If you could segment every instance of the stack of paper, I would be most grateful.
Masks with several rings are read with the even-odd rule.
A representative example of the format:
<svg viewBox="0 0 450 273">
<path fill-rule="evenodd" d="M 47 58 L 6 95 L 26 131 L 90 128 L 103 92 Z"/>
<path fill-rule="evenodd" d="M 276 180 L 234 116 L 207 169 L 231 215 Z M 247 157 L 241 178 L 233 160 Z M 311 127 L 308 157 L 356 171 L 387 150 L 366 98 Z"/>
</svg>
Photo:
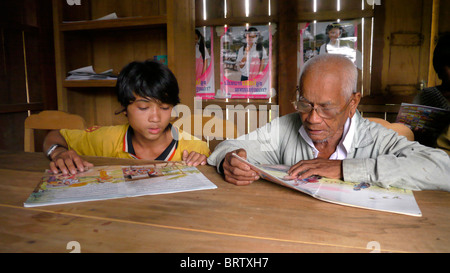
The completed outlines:
<svg viewBox="0 0 450 273">
<path fill-rule="evenodd" d="M 113 70 L 111 69 L 105 71 L 100 73 L 97 73 L 94 71 L 92 66 L 88 66 L 81 68 L 68 72 L 69 76 L 65 79 L 68 80 L 116 80 L 117 76 L 113 74 Z"/>
</svg>

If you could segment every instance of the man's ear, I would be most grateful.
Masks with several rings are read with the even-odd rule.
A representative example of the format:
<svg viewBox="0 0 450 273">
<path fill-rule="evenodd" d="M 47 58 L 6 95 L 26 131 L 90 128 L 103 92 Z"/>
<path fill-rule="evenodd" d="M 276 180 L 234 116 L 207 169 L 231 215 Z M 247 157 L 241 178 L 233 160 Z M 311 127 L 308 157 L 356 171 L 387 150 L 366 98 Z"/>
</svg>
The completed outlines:
<svg viewBox="0 0 450 273">
<path fill-rule="evenodd" d="M 355 92 L 357 93 L 353 93 L 352 96 L 351 100 L 350 105 L 349 117 L 352 118 L 356 112 L 356 111 L 361 99 L 361 93 L 359 92 Z"/>
</svg>

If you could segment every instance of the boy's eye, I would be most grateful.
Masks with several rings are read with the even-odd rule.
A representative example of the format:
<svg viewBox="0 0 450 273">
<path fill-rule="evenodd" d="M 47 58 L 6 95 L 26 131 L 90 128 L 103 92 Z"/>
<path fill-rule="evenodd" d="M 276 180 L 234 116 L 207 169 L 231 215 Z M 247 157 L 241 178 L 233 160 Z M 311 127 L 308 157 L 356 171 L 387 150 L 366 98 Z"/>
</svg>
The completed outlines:
<svg viewBox="0 0 450 273">
<path fill-rule="evenodd" d="M 138 107 L 139 110 L 146 110 L 149 108 L 147 107 Z"/>
</svg>

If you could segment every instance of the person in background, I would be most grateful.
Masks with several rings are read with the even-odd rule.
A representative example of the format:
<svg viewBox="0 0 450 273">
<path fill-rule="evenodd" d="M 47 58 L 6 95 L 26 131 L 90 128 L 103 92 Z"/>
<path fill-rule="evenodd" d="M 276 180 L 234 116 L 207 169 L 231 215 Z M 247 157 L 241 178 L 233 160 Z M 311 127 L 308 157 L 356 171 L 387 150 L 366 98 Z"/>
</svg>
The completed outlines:
<svg viewBox="0 0 450 273">
<path fill-rule="evenodd" d="M 334 51 L 334 50 L 339 48 L 340 46 L 340 41 L 339 39 L 342 34 L 343 30 L 342 26 L 339 23 L 335 22 L 336 23 L 329 24 L 326 29 L 326 34 L 327 38 L 326 42 L 322 45 L 321 44 L 319 54 L 325 54 L 330 52 L 328 51 Z"/>
<path fill-rule="evenodd" d="M 196 29 L 195 31 L 195 35 L 196 67 L 196 79 L 200 78 L 200 76 L 204 74 L 207 68 L 210 57 L 209 53 L 205 46 L 205 41 L 203 36 L 200 31 Z"/>
<path fill-rule="evenodd" d="M 265 63 L 268 58 L 267 54 L 261 42 L 258 42 L 260 36 L 260 32 L 255 27 L 251 27 L 247 30 L 246 30 L 244 35 L 246 42 L 243 46 L 239 49 L 237 58 L 236 63 L 238 67 L 241 72 L 241 81 L 251 80 L 257 76 L 262 72 L 265 66 Z"/>
<path fill-rule="evenodd" d="M 450 33 L 446 33 L 440 37 L 433 53 L 433 67 L 442 83 L 438 86 L 429 87 L 422 90 L 416 96 L 413 101 L 414 104 L 419 104 L 450 110 Z M 437 140 L 436 147 L 446 151 L 450 156 L 450 124 L 448 124 Z"/>
<path fill-rule="evenodd" d="M 426 88 L 420 91 L 414 99 L 413 102 L 415 104 L 425 105 L 450 110 L 450 32 L 441 36 L 438 41 L 433 54 L 433 67 L 438 77 L 442 81 L 441 85 Z"/>
<path fill-rule="evenodd" d="M 208 164 L 216 166 L 219 173 L 223 174 L 226 181 L 239 185 L 247 185 L 260 178 L 247 165 L 232 155 L 234 153 L 255 164 L 281 164 L 291 166 L 288 174 L 293 179 L 304 179 L 315 175 L 359 183 L 368 183 L 386 188 L 395 187 L 416 190 L 441 190 L 450 191 L 450 157 L 441 150 L 428 147 L 412 141 L 381 125 L 363 118 L 357 110 L 362 95 L 356 88 L 358 75 L 356 66 L 346 57 L 334 54 L 326 54 L 317 56 L 306 62 L 300 77 L 296 100 L 294 104 L 297 112 L 280 117 L 260 128 L 235 140 L 226 140 L 219 144 L 207 160 Z"/>
<path fill-rule="evenodd" d="M 170 123 L 172 108 L 179 103 L 179 90 L 177 80 L 167 66 L 155 61 L 146 61 L 144 62 L 133 62 L 124 67 L 117 80 L 116 89 L 117 98 L 124 109 L 120 112 L 124 112 L 129 122 L 125 125 L 109 126 L 95 126 L 85 130 L 71 130 L 65 129 L 51 131 L 44 140 L 43 149 L 50 160 L 50 169 L 55 173 L 62 172 L 66 174 L 70 173 L 74 174 L 78 171 L 84 171 L 94 165 L 82 159 L 79 155 L 171 161 L 185 161 L 189 165 L 197 166 L 206 164 L 206 159 L 210 152 L 206 142 L 197 139 L 186 132 L 181 131 Z"/>
</svg>

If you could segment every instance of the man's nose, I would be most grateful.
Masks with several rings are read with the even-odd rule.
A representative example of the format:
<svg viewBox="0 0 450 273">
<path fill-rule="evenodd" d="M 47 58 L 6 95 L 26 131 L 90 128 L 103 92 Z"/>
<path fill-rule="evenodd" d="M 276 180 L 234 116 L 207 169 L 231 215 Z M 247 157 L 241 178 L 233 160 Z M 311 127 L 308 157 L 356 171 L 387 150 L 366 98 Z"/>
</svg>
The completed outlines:
<svg viewBox="0 0 450 273">
<path fill-rule="evenodd" d="M 320 116 L 317 111 L 319 111 L 315 108 L 313 108 L 309 113 L 307 117 L 307 121 L 310 123 L 321 123 L 322 121 L 322 117 L 320 117 Z"/>
</svg>

